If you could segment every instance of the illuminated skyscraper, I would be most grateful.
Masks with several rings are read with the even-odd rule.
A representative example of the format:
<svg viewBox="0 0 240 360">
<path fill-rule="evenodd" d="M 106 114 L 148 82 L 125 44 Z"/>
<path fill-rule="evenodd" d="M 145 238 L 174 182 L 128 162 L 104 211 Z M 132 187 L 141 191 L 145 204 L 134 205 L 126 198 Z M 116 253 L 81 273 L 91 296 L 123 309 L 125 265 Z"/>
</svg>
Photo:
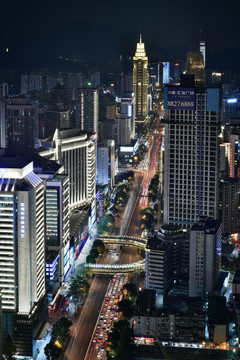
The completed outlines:
<svg viewBox="0 0 240 360">
<path fill-rule="evenodd" d="M 199 47 L 200 51 L 200 52 L 203 56 L 204 69 L 205 67 L 206 69 L 207 63 L 207 46 L 206 41 L 201 40 L 200 43 Z"/>
<path fill-rule="evenodd" d="M 133 58 L 133 90 L 136 100 L 136 122 L 143 122 L 145 117 L 148 112 L 147 100 L 148 88 L 148 57 L 146 56 L 145 47 L 144 43 L 142 43 L 142 39 L 140 34 L 140 41 L 137 45 L 135 55 Z"/>
<path fill-rule="evenodd" d="M 204 79 L 204 61 L 203 54 L 199 51 L 189 51 L 187 55 L 186 74 L 193 74 L 195 77 L 195 83 L 203 83 Z"/>
<path fill-rule="evenodd" d="M 89 134 L 85 132 L 82 132 L 78 129 L 70 129 L 62 130 L 56 129 L 55 133 L 50 144 L 46 144 L 42 143 L 42 147 L 39 154 L 47 159 L 56 161 L 64 166 L 65 173 L 69 175 L 70 187 L 69 199 L 70 205 L 70 211 L 71 209 L 87 205 L 91 205 L 92 213 L 92 221 L 94 221 L 95 206 L 96 172 L 96 135 Z"/>
<path fill-rule="evenodd" d="M 98 131 L 99 109 L 98 110 L 99 98 L 98 89 L 92 88 L 85 88 L 81 89 L 78 89 L 77 93 L 76 110 L 76 127 L 84 131 L 88 131 L 97 133 Z"/>
<path fill-rule="evenodd" d="M 9 157 L 2 156 L 0 159 L 0 172 L 1 176 L 0 193 L 0 285 L 2 291 L 3 331 L 4 338 L 10 333 L 19 355 L 32 356 L 33 344 L 33 331 L 34 322 L 37 326 L 41 327 L 44 320 L 44 315 L 35 323 L 35 320 L 38 315 L 41 308 L 40 303 L 44 300 L 45 290 L 45 237 L 44 220 L 45 198 L 44 194 L 45 188 L 45 184 L 33 171 L 33 163 L 26 160 L 19 156 Z"/>
<path fill-rule="evenodd" d="M 122 96 L 120 108 L 121 117 L 126 117 L 131 119 L 131 132 L 130 137 L 133 138 L 135 137 L 135 98 L 132 94 L 128 93 L 130 94 L 125 94 Z"/>
<path fill-rule="evenodd" d="M 0 358 L 2 358 L 2 341 L 3 343 L 2 338 L 2 311 L 1 296 L 1 292 L 0 295 Z"/>
<path fill-rule="evenodd" d="M 169 87 L 164 87 L 164 105 L 166 110 L 165 141 L 164 164 L 164 223 L 169 223 L 182 224 L 183 227 L 189 227 L 198 221 L 200 216 L 207 216 L 211 218 L 217 219 L 219 215 L 219 181 L 218 177 L 220 162 L 220 141 L 219 137 L 220 133 L 221 95 L 219 87 L 213 88 L 184 88 L 176 86 Z"/>
</svg>

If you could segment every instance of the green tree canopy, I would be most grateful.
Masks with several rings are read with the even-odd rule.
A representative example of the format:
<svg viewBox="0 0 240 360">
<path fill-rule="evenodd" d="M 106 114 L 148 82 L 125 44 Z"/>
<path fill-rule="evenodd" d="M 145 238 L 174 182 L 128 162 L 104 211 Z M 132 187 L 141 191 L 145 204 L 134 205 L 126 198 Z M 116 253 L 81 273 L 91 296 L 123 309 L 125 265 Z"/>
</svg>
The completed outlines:
<svg viewBox="0 0 240 360">
<path fill-rule="evenodd" d="M 121 312 L 124 318 L 124 319 L 129 320 L 133 315 L 134 311 L 134 307 L 133 302 L 129 299 L 124 299 L 119 302 L 118 303 L 118 311 Z"/>
<path fill-rule="evenodd" d="M 94 242 L 92 247 L 97 249 L 99 253 L 103 253 L 105 249 L 105 246 L 103 241 L 99 239 L 96 239 Z"/>
<path fill-rule="evenodd" d="M 111 344 L 111 348 L 116 349 L 118 343 L 120 339 L 121 332 L 126 328 L 129 326 L 129 322 L 126 320 L 119 320 L 119 321 L 114 323 L 114 325 L 112 329 L 112 332 L 109 332 L 108 340 Z"/>
<path fill-rule="evenodd" d="M 46 356 L 47 360 L 58 360 L 61 354 L 62 348 L 54 345 L 54 341 L 52 340 L 45 346 L 44 351 L 44 352 Z"/>
<path fill-rule="evenodd" d="M 127 294 L 127 296 L 132 297 L 136 297 L 138 293 L 137 287 L 135 283 L 131 282 L 127 283 L 123 285 L 123 290 L 126 290 Z"/>
<path fill-rule="evenodd" d="M 66 338 L 67 337 L 69 333 L 69 329 L 72 324 L 71 320 L 65 317 L 62 317 L 54 324 L 52 330 L 51 337 L 54 342 L 57 341 L 62 346 L 64 345 Z"/>
<path fill-rule="evenodd" d="M 89 255 L 86 257 L 86 263 L 89 264 L 95 264 L 96 262 L 96 260 L 93 256 Z"/>
<path fill-rule="evenodd" d="M 90 251 L 89 255 L 93 257 L 95 260 L 99 255 L 99 253 L 97 249 L 96 248 L 92 248 Z"/>
<path fill-rule="evenodd" d="M 142 209 L 140 212 L 140 214 L 141 216 L 149 214 L 154 215 L 154 210 L 153 209 L 148 207 L 149 208 Z"/>
<path fill-rule="evenodd" d="M 131 328 L 127 327 L 126 329 L 125 327 L 121 333 L 120 337 L 116 350 L 116 360 L 123 360 L 121 359 L 127 360 L 131 360 L 132 358 L 132 345 L 131 345 L 133 338 L 133 332 Z"/>
<path fill-rule="evenodd" d="M 88 281 L 88 277 L 87 274 L 83 274 L 79 273 L 81 274 L 77 274 L 73 277 L 72 277 L 69 289 L 70 294 L 71 296 L 72 294 L 74 303 L 77 304 L 79 301 L 80 297 L 81 297 L 88 292 L 90 286 Z"/>
</svg>

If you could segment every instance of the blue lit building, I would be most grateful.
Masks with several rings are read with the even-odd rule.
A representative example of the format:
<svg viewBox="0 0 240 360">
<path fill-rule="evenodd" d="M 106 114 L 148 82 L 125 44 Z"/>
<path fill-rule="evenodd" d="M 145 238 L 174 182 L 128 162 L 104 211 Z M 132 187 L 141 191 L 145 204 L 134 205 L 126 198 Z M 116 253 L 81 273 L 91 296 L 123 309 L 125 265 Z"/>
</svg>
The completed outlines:
<svg viewBox="0 0 240 360">
<path fill-rule="evenodd" d="M 240 101 L 238 97 L 234 96 L 228 96 L 223 98 L 222 103 L 223 123 L 225 124 L 227 123 L 232 119 L 240 118 Z"/>
</svg>

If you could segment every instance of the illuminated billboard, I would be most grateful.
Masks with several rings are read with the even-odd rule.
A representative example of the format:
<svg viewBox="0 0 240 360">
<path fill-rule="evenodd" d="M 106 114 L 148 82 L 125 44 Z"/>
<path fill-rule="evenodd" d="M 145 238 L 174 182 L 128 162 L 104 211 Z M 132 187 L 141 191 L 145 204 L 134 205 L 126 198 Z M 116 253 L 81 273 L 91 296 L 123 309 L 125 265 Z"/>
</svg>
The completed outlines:
<svg viewBox="0 0 240 360">
<path fill-rule="evenodd" d="M 164 62 L 162 63 L 163 65 L 163 84 L 167 84 L 169 83 L 170 67 L 170 63 L 168 62 Z"/>
<path fill-rule="evenodd" d="M 123 152 L 126 153 L 133 153 L 134 149 L 133 146 L 120 146 L 120 152 L 123 153 Z"/>
<path fill-rule="evenodd" d="M 228 103 L 237 103 L 237 99 L 235 98 L 230 98 L 232 99 L 228 99 L 227 102 Z"/>
<path fill-rule="evenodd" d="M 195 110 L 195 89 L 193 88 L 183 88 L 175 87 L 173 88 L 168 88 L 167 95 L 167 109 L 172 110 Z"/>
</svg>

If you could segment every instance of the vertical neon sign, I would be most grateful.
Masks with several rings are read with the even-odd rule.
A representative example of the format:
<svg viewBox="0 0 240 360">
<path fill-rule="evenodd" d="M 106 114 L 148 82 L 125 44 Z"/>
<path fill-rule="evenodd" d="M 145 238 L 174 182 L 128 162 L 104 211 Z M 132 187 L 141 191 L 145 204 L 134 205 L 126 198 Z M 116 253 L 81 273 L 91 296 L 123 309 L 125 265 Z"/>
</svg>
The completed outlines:
<svg viewBox="0 0 240 360">
<path fill-rule="evenodd" d="M 230 151 L 230 177 L 233 177 L 233 152 L 231 148 Z"/>
<path fill-rule="evenodd" d="M 21 230 L 21 238 L 24 238 L 25 236 L 25 204 L 23 203 L 22 202 L 20 206 L 21 208 L 20 212 L 21 214 L 20 218 Z"/>
</svg>

